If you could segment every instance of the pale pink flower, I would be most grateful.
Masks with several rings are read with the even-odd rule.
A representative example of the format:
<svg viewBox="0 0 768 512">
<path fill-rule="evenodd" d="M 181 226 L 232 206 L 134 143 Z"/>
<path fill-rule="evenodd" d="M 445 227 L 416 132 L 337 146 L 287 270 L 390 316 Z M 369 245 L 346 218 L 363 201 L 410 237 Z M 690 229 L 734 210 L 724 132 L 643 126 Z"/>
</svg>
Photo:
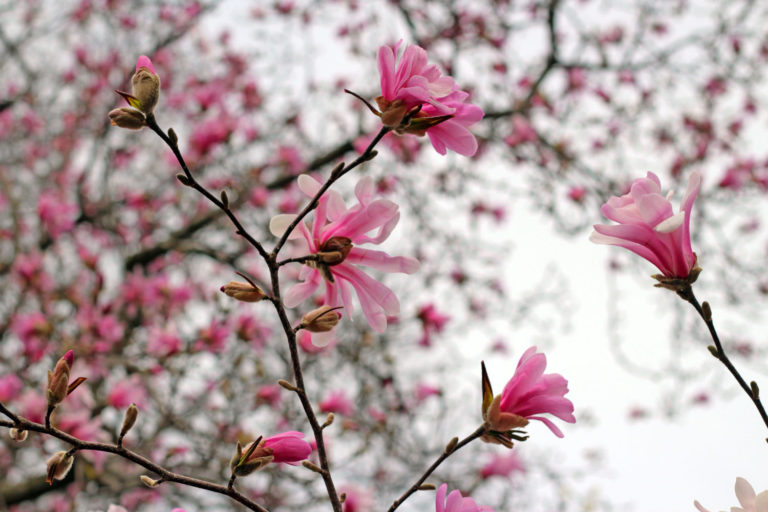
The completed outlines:
<svg viewBox="0 0 768 512">
<path fill-rule="evenodd" d="M 488 506 L 478 506 L 472 498 L 466 497 L 462 497 L 461 492 L 457 490 L 452 491 L 446 498 L 447 484 L 443 483 L 438 489 L 436 495 L 436 512 L 493 512 L 492 508 Z"/>
<path fill-rule="evenodd" d="M 329 393 L 324 400 L 319 403 L 320 410 L 324 413 L 332 412 L 346 416 L 351 416 L 354 412 L 354 406 L 353 404 L 345 392 L 341 390 L 337 390 Z"/>
<path fill-rule="evenodd" d="M 754 489 L 745 479 L 738 477 L 735 483 L 735 492 L 741 507 L 732 507 L 730 512 L 768 512 L 768 490 L 762 492 L 756 495 Z M 693 501 L 695 506 L 700 512 L 710 512 L 697 501 Z"/>
<path fill-rule="evenodd" d="M 669 199 L 661 194 L 660 181 L 656 175 L 649 172 L 646 178 L 637 179 L 632 185 L 629 193 L 619 197 L 612 197 L 603 205 L 601 210 L 604 216 L 619 223 L 618 225 L 595 225 L 590 240 L 596 243 L 620 246 L 626 248 L 650 261 L 668 278 L 687 278 L 696 264 L 696 257 L 691 247 L 690 234 L 690 219 L 691 211 L 701 183 L 701 174 L 695 171 L 690 177 L 688 187 L 679 212 L 675 214 Z"/>
<path fill-rule="evenodd" d="M 513 147 L 530 142 L 538 142 L 539 138 L 538 134 L 526 117 L 518 114 L 512 117 L 512 133 L 504 138 L 504 142 L 511 147 Z"/>
<path fill-rule="evenodd" d="M 397 56 L 400 43 L 394 46 L 386 45 L 380 47 L 378 54 L 378 65 L 380 74 L 381 96 L 376 99 L 385 120 L 393 109 L 402 114 L 395 115 L 395 122 L 399 122 L 406 113 L 416 107 L 421 106 L 421 110 L 414 119 L 437 117 L 450 114 L 451 118 L 425 129 L 434 148 L 441 154 L 446 154 L 446 148 L 466 156 L 473 156 L 477 150 L 477 141 L 467 127 L 481 120 L 484 114 L 478 106 L 466 102 L 469 94 L 459 89 L 452 77 L 442 76 L 437 66 L 428 64 L 426 51 L 418 46 L 408 44 L 398 61 Z"/>
<path fill-rule="evenodd" d="M 314 294 L 321 283 L 325 284 L 324 304 L 333 307 L 343 304 L 346 312 L 351 313 L 354 309 L 351 291 L 355 291 L 363 313 L 371 328 L 382 333 L 387 327 L 387 316 L 396 316 L 400 309 L 399 301 L 391 290 L 359 269 L 357 265 L 367 266 L 383 272 L 397 272 L 411 274 L 419 268 L 418 260 L 406 257 L 393 257 L 381 251 L 360 248 L 361 244 L 380 244 L 386 240 L 399 220 L 398 205 L 386 199 L 374 199 L 374 181 L 369 177 L 365 177 L 356 185 L 355 192 L 359 203 L 348 209 L 339 194 L 332 190 L 325 193 L 319 200 L 311 227 L 301 222 L 291 234 L 290 239 L 303 239 L 310 254 L 332 255 L 337 259 L 311 266 L 304 266 L 299 275 L 301 282 L 288 289 L 283 299 L 286 306 L 295 307 Z M 270 223 L 270 231 L 277 236 L 281 236 L 296 216 L 291 214 L 282 214 L 273 218 Z M 298 181 L 299 189 L 311 198 L 320 190 L 321 184 L 315 179 L 307 175 L 300 175 Z"/>
<path fill-rule="evenodd" d="M 546 355 L 539 353 L 534 345 L 525 351 L 519 362 L 513 376 L 506 385 L 502 393 L 492 400 L 484 414 L 491 430 L 501 432 L 525 426 L 531 419 L 541 421 L 558 437 L 563 437 L 563 433 L 552 421 L 541 415 L 549 413 L 566 422 L 575 423 L 576 419 L 573 414 L 574 407 L 571 401 L 564 396 L 568 391 L 567 380 L 558 374 L 543 374 L 546 367 Z M 493 395 L 488 388 L 488 394 Z"/>
<path fill-rule="evenodd" d="M 526 472 L 524 464 L 513 450 L 503 454 L 493 454 L 488 462 L 481 468 L 480 473 L 482 478 L 486 479 L 492 476 L 508 477 L 515 472 Z"/>
</svg>

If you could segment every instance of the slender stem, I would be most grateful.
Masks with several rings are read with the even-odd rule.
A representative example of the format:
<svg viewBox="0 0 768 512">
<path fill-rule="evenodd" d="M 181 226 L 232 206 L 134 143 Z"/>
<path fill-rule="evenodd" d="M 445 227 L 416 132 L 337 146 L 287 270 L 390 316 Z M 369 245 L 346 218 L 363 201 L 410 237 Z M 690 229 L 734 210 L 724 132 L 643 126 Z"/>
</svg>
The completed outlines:
<svg viewBox="0 0 768 512">
<path fill-rule="evenodd" d="M 365 150 L 348 166 L 344 167 L 338 172 L 332 173 L 328 180 L 323 184 L 315 195 L 299 214 L 293 220 L 276 244 L 271 254 L 276 256 L 288 239 L 289 236 L 296 227 L 317 205 L 320 198 L 331 186 L 343 176 L 361 164 L 369 160 L 374 156 L 373 149 L 378 143 L 391 129 L 387 127 L 383 126 Z"/>
<path fill-rule="evenodd" d="M 266 508 L 256 503 L 233 488 L 173 472 L 155 463 L 141 455 L 133 451 L 120 446 L 105 443 L 85 441 L 52 427 L 30 421 L 22 417 L 14 415 L 0 404 L 0 409 L 5 415 L 14 418 L 14 421 L 0 420 L 0 426 L 9 428 L 13 427 L 45 434 L 59 439 L 72 445 L 71 451 L 89 450 L 115 454 L 159 475 L 162 481 L 168 481 L 202 489 L 227 496 L 243 505 L 249 509 L 260 512 L 270 512 Z"/>
<path fill-rule="evenodd" d="M 178 147 L 178 144 L 167 135 L 158 125 L 153 114 L 149 114 L 146 121 L 148 127 L 153 131 L 167 144 L 174 154 L 183 171 L 185 176 L 189 182 L 189 186 L 195 189 L 225 213 L 234 225 L 236 229 L 236 233 L 242 237 L 259 252 L 260 255 L 266 260 L 268 255 L 262 245 L 246 231 L 233 211 L 225 204 L 211 193 L 196 180 L 190 171 Z"/>
<path fill-rule="evenodd" d="M 296 332 L 292 326 L 280 298 L 280 289 L 278 272 L 279 268 L 276 264 L 275 259 L 271 259 L 269 263 L 273 296 L 276 300 L 273 303 L 287 338 L 296 388 L 295 391 L 298 396 L 313 433 L 317 447 L 318 458 L 323 471 L 321 475 L 324 481 L 334 512 L 342 512 L 342 506 L 332 478 L 323 436 L 323 428 L 320 424 L 315 414 L 310 400 L 306 392 L 302 369 L 297 345 Z"/>
<path fill-rule="evenodd" d="M 415 493 L 431 474 L 439 467 L 441 463 L 461 448 L 483 435 L 486 430 L 485 425 L 481 425 L 476 430 L 460 441 L 450 451 L 444 450 L 443 452 L 423 474 L 419 477 L 415 483 L 398 498 L 395 500 L 388 510 L 388 512 L 393 512 L 414 493 Z"/>
<path fill-rule="evenodd" d="M 736 380 L 740 386 L 749 397 L 758 411 L 767 428 L 768 426 L 768 415 L 760 398 L 759 393 L 753 391 L 752 387 L 748 384 L 735 367 L 725 352 L 714 325 L 708 308 L 706 313 L 695 296 L 691 286 L 678 292 L 681 297 L 692 305 L 696 310 L 705 323 L 713 340 L 716 350 L 715 356 L 728 370 Z M 755 384 L 755 390 L 759 389 Z"/>
</svg>

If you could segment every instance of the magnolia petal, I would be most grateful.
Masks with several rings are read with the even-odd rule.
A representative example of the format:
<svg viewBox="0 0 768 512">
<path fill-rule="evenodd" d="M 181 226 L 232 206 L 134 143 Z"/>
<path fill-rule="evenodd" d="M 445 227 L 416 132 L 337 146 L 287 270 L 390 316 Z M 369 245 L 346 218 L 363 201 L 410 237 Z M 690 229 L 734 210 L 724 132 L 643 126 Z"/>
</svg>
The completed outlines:
<svg viewBox="0 0 768 512">
<path fill-rule="evenodd" d="M 560 429 L 550 420 L 544 417 L 536 416 L 532 416 L 527 419 L 534 419 L 540 421 L 546 425 L 557 437 L 562 438 L 565 436 Z"/>
<path fill-rule="evenodd" d="M 737 477 L 735 484 L 735 493 L 739 502 L 744 509 L 750 510 L 754 510 L 756 495 L 754 490 L 747 480 L 741 477 Z"/>
<path fill-rule="evenodd" d="M 366 205 L 370 203 L 374 195 L 375 191 L 375 185 L 372 177 L 368 175 L 362 178 L 356 185 L 354 191 L 357 198 L 362 205 Z"/>
<path fill-rule="evenodd" d="M 292 308 L 302 303 L 314 293 L 318 286 L 318 282 L 313 280 L 311 281 L 307 281 L 293 285 L 290 289 L 288 289 L 283 298 L 283 302 L 287 308 Z"/>
<path fill-rule="evenodd" d="M 666 219 L 658 224 L 653 230 L 659 233 L 671 233 L 679 229 L 682 225 L 685 219 L 685 213 L 681 211 Z"/>
<path fill-rule="evenodd" d="M 464 126 L 452 119 L 449 119 L 429 129 L 427 133 L 434 148 L 441 154 L 445 154 L 447 148 L 465 156 L 472 156 L 476 153 L 478 146 L 475 136 Z"/>
<path fill-rule="evenodd" d="M 272 234 L 277 237 L 281 237 L 285 232 L 296 217 L 296 214 L 280 214 L 275 216 L 270 220 L 269 229 Z M 301 234 L 295 230 L 288 237 L 289 240 L 300 238 Z"/>
<path fill-rule="evenodd" d="M 300 174 L 297 179 L 298 187 L 305 195 L 311 198 L 315 196 L 321 189 L 322 185 L 318 180 L 311 176 L 306 174 Z"/>
<path fill-rule="evenodd" d="M 370 267 L 385 272 L 394 272 L 411 274 L 417 271 L 420 265 L 418 261 L 413 258 L 405 257 L 392 257 L 382 251 L 377 251 L 355 247 L 349 253 L 345 261 L 349 263 L 353 263 Z"/>
</svg>

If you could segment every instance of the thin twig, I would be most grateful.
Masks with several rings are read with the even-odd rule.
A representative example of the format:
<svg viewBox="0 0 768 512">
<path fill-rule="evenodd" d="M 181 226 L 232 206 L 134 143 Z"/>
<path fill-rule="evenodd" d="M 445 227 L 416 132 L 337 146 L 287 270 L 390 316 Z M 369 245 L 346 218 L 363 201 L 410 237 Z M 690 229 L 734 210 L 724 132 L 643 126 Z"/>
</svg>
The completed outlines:
<svg viewBox="0 0 768 512">
<path fill-rule="evenodd" d="M 481 425 L 480 427 L 459 442 L 450 450 L 445 450 L 433 463 L 418 479 L 415 483 L 398 498 L 393 503 L 390 507 L 387 512 L 393 512 L 414 493 L 419 490 L 420 487 L 433 472 L 439 467 L 441 463 L 461 448 L 483 435 L 486 430 L 486 425 Z"/>
<path fill-rule="evenodd" d="M 752 387 L 748 384 L 735 367 L 725 352 L 716 330 L 710 314 L 707 314 L 699 303 L 693 292 L 692 287 L 687 288 L 678 292 L 678 295 L 692 305 L 706 324 L 715 346 L 716 352 L 712 354 L 725 366 L 748 396 L 758 411 L 767 428 L 768 426 L 768 415 L 760 398 L 759 394 L 753 391 Z"/>
<path fill-rule="evenodd" d="M 137 464 L 159 475 L 162 480 L 198 488 L 227 496 L 247 507 L 248 509 L 260 512 L 270 512 L 266 508 L 251 500 L 233 488 L 204 480 L 191 477 L 173 472 L 155 463 L 143 456 L 131 450 L 112 444 L 97 442 L 85 441 L 55 428 L 36 423 L 11 413 L 0 403 L 0 411 L 10 417 L 15 417 L 15 421 L 0 420 L 0 426 L 9 428 L 13 427 L 45 434 L 59 439 L 72 445 L 72 450 L 77 451 L 86 450 L 112 453 Z"/>
</svg>

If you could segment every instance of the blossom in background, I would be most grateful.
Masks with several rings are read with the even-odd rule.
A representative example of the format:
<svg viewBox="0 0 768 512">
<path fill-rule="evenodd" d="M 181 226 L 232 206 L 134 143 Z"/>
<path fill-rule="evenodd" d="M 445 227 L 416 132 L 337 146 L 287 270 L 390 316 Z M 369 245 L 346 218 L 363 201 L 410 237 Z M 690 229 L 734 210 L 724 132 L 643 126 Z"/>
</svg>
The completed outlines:
<svg viewBox="0 0 768 512">
<path fill-rule="evenodd" d="M 515 451 L 510 451 L 503 454 L 493 454 L 488 462 L 481 468 L 480 473 L 481 477 L 485 479 L 489 478 L 493 476 L 510 477 L 515 472 L 526 472 L 525 466 L 521 461 Z"/>
<path fill-rule="evenodd" d="M 764 491 L 757 495 L 752 487 L 744 478 L 738 477 L 735 483 L 735 493 L 740 503 L 741 507 L 732 507 L 730 512 L 768 512 L 768 490 Z M 710 512 L 697 501 L 693 501 L 695 506 L 700 512 Z"/>
<path fill-rule="evenodd" d="M 571 401 L 564 396 L 568 391 L 567 380 L 558 374 L 543 374 L 546 367 L 546 356 L 542 353 L 537 353 L 537 347 L 528 348 L 521 358 L 513 375 L 500 395 L 494 396 L 483 364 L 483 416 L 491 432 L 482 438 L 486 441 L 502 443 L 511 448 L 510 431 L 526 426 L 531 419 L 541 421 L 558 437 L 563 437 L 563 433 L 552 421 L 540 415 L 549 413 L 566 422 L 575 423 L 576 419 L 573 414 L 574 407 Z"/>
<path fill-rule="evenodd" d="M 360 487 L 350 484 L 346 484 L 339 487 L 339 492 L 347 495 L 342 507 L 343 512 L 370 512 L 373 510 L 374 502 L 370 492 Z"/>
<path fill-rule="evenodd" d="M 324 413 L 332 412 L 346 416 L 351 416 L 354 412 L 354 405 L 343 390 L 338 390 L 330 392 L 319 404 L 320 411 Z"/>
<path fill-rule="evenodd" d="M 428 65 L 426 51 L 417 45 L 408 45 L 398 60 L 399 43 L 393 46 L 387 45 L 380 47 L 378 54 L 378 66 L 380 74 L 381 96 L 375 98 L 380 110 L 382 122 L 400 132 L 421 135 L 427 134 L 434 148 L 441 154 L 446 154 L 446 148 L 466 156 L 474 156 L 478 146 L 475 138 L 467 127 L 481 120 L 484 114 L 478 106 L 466 102 L 469 94 L 459 89 L 452 77 L 442 76 L 436 64 Z M 413 109 L 422 108 L 407 125 L 402 125 L 403 120 Z"/>
<path fill-rule="evenodd" d="M 462 497 L 461 492 L 457 490 L 452 491 L 446 498 L 447 484 L 444 483 L 438 488 L 436 496 L 436 512 L 494 512 L 492 507 L 486 506 L 478 506 L 472 498 L 466 497 Z"/>
<path fill-rule="evenodd" d="M 368 243 L 378 245 L 387 239 L 399 220 L 400 215 L 396 204 L 386 199 L 374 199 L 375 184 L 370 177 L 364 177 L 357 185 L 354 191 L 359 202 L 350 208 L 346 207 L 340 195 L 332 190 L 326 192 L 319 200 L 311 228 L 301 221 L 291 233 L 289 239 L 303 239 L 309 253 L 317 256 L 317 260 L 309 262 L 300 272 L 299 278 L 301 282 L 288 289 L 283 298 L 286 307 L 295 307 L 314 294 L 321 283 L 325 284 L 324 304 L 333 308 L 342 304 L 346 312 L 351 313 L 354 309 L 351 291 L 355 291 L 363 313 L 371 328 L 382 333 L 387 327 L 387 316 L 396 316 L 400 309 L 399 301 L 391 290 L 359 269 L 357 265 L 367 266 L 383 272 L 397 272 L 411 274 L 419 268 L 418 260 L 406 257 L 392 257 L 384 252 L 361 248 L 359 245 Z M 269 230 L 276 236 L 282 236 L 296 216 L 292 214 L 282 214 L 272 218 Z M 300 175 L 298 181 L 299 189 L 309 197 L 314 197 L 322 185 L 317 180 L 307 175 Z"/>
<path fill-rule="evenodd" d="M 701 174 L 697 172 L 692 173 L 680 211 L 675 214 L 669 199 L 661 194 L 660 180 L 655 174 L 648 172 L 647 177 L 635 180 L 628 194 L 618 197 L 612 197 L 603 205 L 601 210 L 604 216 L 619 223 L 618 225 L 595 225 L 590 240 L 596 243 L 620 246 L 628 249 L 643 257 L 652 263 L 668 278 L 688 278 L 696 264 L 696 257 L 691 247 L 690 234 L 690 217 L 692 208 L 701 184 Z"/>
</svg>

